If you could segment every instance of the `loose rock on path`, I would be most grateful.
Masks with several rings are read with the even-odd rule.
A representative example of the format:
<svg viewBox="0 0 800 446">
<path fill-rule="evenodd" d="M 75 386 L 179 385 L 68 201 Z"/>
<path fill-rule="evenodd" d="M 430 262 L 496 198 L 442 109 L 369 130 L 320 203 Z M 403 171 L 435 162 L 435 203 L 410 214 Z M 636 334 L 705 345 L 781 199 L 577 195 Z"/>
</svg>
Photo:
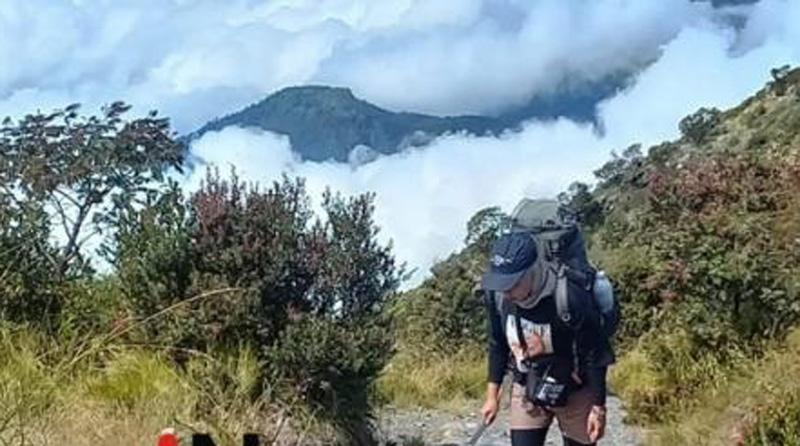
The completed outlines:
<svg viewBox="0 0 800 446">
<path fill-rule="evenodd" d="M 384 445 L 410 446 L 433 445 L 437 446 L 465 444 L 479 426 L 481 401 L 476 401 L 454 411 L 425 409 L 417 410 L 386 407 L 379 412 L 379 427 Z M 623 423 L 624 412 L 618 398 L 610 395 L 607 401 L 608 414 L 606 436 L 597 444 L 605 446 L 641 445 L 641 441 L 636 428 Z M 510 446 L 510 438 L 508 432 L 508 401 L 504 399 L 497 419 L 483 434 L 477 444 L 481 446 Z M 555 420 L 550 429 L 546 445 L 555 446 L 563 443 Z"/>
</svg>

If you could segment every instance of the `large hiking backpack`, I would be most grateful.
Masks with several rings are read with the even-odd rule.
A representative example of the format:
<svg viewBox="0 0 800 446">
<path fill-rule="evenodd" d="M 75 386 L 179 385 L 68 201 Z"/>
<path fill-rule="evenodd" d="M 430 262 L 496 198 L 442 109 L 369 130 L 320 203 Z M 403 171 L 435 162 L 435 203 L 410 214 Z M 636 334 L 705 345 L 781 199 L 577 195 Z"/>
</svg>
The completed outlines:
<svg viewBox="0 0 800 446">
<path fill-rule="evenodd" d="M 599 322 L 605 334 L 610 338 L 616 331 L 620 316 L 619 306 L 610 282 L 603 271 L 599 271 L 588 262 L 583 236 L 579 226 L 576 213 L 567 207 L 554 200 L 543 200 L 523 199 L 516 207 L 511 215 L 512 231 L 528 232 L 535 240 L 538 254 L 537 262 L 543 262 L 538 266 L 545 272 L 543 281 L 535 292 L 542 296 L 553 295 L 555 299 L 558 315 L 563 323 L 572 328 L 578 328 L 589 315 L 599 314 Z"/>
</svg>

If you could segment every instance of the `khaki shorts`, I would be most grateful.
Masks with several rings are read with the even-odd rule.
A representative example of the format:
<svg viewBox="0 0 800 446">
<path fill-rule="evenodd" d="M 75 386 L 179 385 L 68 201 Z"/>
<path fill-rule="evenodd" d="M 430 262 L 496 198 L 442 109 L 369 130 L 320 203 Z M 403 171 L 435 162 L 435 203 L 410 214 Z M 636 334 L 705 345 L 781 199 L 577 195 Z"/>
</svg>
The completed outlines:
<svg viewBox="0 0 800 446">
<path fill-rule="evenodd" d="M 563 435 L 571 439 L 586 444 L 591 444 L 587 430 L 587 421 L 593 404 L 593 400 L 590 389 L 586 385 L 569 395 L 566 406 L 551 408 L 543 408 L 523 403 L 524 387 L 514 382 L 512 389 L 510 411 L 510 429 L 517 430 L 541 429 L 550 426 L 554 417 L 558 420 L 559 427 Z"/>
</svg>

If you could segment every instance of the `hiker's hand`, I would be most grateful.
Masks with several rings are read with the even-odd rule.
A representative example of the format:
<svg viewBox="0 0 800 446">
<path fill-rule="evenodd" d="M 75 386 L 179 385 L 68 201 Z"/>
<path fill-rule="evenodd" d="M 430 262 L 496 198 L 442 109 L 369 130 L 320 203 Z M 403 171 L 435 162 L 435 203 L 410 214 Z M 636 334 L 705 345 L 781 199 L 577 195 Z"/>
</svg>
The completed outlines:
<svg viewBox="0 0 800 446">
<path fill-rule="evenodd" d="M 587 422 L 587 432 L 591 442 L 593 443 L 601 439 L 604 435 L 606 423 L 606 409 L 602 406 L 592 406 Z"/>
<path fill-rule="evenodd" d="M 526 353 L 526 357 L 531 358 L 543 354 L 545 350 L 544 345 L 542 338 L 539 334 L 534 333 L 530 336 L 526 340 L 528 347 Z"/>
<path fill-rule="evenodd" d="M 487 397 L 481 409 L 481 413 L 483 418 L 483 422 L 487 425 L 492 423 L 496 417 L 498 412 L 499 406 L 499 402 L 497 398 Z"/>
<path fill-rule="evenodd" d="M 489 382 L 487 385 L 486 398 L 484 404 L 481 409 L 481 413 L 483 418 L 483 424 L 488 425 L 494 421 L 498 412 L 501 392 L 500 384 Z"/>
<path fill-rule="evenodd" d="M 512 343 L 511 346 L 512 351 L 516 357 L 524 359 L 527 358 L 532 358 L 543 353 L 544 353 L 544 344 L 540 335 L 533 333 L 530 337 L 526 338 L 527 350 L 523 351 L 519 343 Z"/>
</svg>

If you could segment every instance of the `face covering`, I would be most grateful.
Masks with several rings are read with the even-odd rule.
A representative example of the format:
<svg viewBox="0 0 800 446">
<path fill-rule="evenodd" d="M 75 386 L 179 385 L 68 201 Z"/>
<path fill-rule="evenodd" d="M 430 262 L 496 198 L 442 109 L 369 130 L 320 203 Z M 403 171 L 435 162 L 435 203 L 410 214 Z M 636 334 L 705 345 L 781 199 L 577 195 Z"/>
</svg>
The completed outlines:
<svg viewBox="0 0 800 446">
<path fill-rule="evenodd" d="M 555 274 L 546 268 L 545 262 L 536 261 L 531 267 L 531 271 L 533 284 L 531 293 L 527 298 L 521 301 L 517 302 L 517 305 L 525 309 L 530 309 L 536 306 L 541 299 L 552 293 L 555 288 Z"/>
</svg>

